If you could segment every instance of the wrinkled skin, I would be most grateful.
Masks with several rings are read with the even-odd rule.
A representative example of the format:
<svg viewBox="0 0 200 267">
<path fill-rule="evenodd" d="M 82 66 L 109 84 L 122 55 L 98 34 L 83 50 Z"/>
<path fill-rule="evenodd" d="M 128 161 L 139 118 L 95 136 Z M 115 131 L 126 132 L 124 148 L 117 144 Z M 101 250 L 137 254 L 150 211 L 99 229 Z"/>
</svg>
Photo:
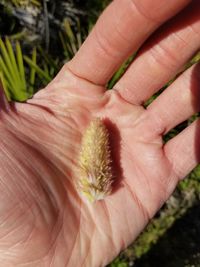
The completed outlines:
<svg viewBox="0 0 200 267">
<path fill-rule="evenodd" d="M 123 249 L 135 239 L 156 212 L 173 192 L 179 180 L 185 176 L 199 162 L 195 138 L 197 133 L 199 122 L 195 122 L 182 133 L 163 146 L 162 135 L 200 109 L 199 105 L 191 101 L 198 93 L 189 85 L 191 80 L 196 84 L 199 80 L 195 66 L 180 76 L 174 84 L 145 110 L 141 104 L 174 75 L 187 59 L 183 57 L 176 63 L 166 50 L 162 56 L 168 61 L 168 68 L 158 59 L 161 55 L 153 55 L 148 51 L 154 47 L 159 46 L 159 42 L 170 42 L 167 36 L 174 34 L 165 29 L 164 37 L 158 32 L 147 44 L 127 72 L 111 91 L 105 91 L 105 84 L 121 61 L 126 57 L 130 47 L 123 46 L 125 52 L 113 58 L 108 49 L 113 45 L 113 50 L 118 51 L 114 45 L 118 42 L 121 48 L 120 38 L 114 40 L 108 45 L 102 41 L 101 46 L 106 46 L 101 50 L 96 49 L 98 34 L 94 31 L 74 59 L 65 65 L 55 79 L 46 87 L 25 103 L 7 103 L 1 95 L 0 122 L 0 192 L 0 266 L 54 267 L 75 266 L 87 266 L 92 267 L 105 266 Z M 79 178 L 76 171 L 81 137 L 92 117 L 103 117 L 110 133 L 114 178 L 113 193 L 104 200 L 90 204 L 76 190 L 75 181 Z M 169 0 L 170 9 L 164 12 L 168 7 L 160 7 L 160 17 L 155 21 L 163 21 L 179 12 L 189 1 L 181 1 L 177 4 Z M 137 33 L 138 37 L 134 37 L 130 40 L 133 52 L 160 23 L 156 22 L 156 26 L 148 29 L 148 34 Z M 113 23 L 108 9 L 101 18 L 96 31 L 106 37 L 106 30 L 100 27 L 103 20 L 109 25 Z M 130 1 L 114 1 L 110 9 L 122 10 L 129 7 Z M 189 57 L 198 47 L 200 34 L 196 32 L 191 42 L 194 46 L 187 49 Z M 144 71 L 144 78 L 134 75 L 134 63 L 136 68 L 146 65 L 149 73 Z M 152 58 L 156 59 L 154 72 L 147 66 L 150 53 Z M 94 66 L 92 46 L 99 55 Z M 148 75 L 156 74 L 159 81 L 150 80 Z M 99 71 L 103 67 L 102 60 L 105 60 L 106 73 Z M 181 18 L 172 22 L 175 26 L 181 24 Z M 142 88 L 137 93 L 134 89 L 139 83 Z M 170 54 L 176 55 L 178 49 L 174 47 Z M 91 65 L 83 65 L 86 56 Z M 141 1 L 146 8 L 148 8 L 148 1 Z M 106 64 L 112 60 L 116 62 L 108 66 Z M 186 25 L 181 27 L 189 34 Z M 199 17 L 191 23 L 197 24 Z M 158 7 L 160 1 L 154 1 Z M 182 44 L 181 37 L 178 42 Z M 146 19 L 141 14 L 141 19 Z"/>
</svg>

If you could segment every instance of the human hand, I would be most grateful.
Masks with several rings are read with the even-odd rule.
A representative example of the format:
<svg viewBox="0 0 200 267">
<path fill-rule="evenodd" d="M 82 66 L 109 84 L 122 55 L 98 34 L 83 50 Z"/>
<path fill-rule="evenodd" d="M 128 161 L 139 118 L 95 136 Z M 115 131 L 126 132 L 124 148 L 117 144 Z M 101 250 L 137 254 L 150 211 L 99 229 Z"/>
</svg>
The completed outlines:
<svg viewBox="0 0 200 267">
<path fill-rule="evenodd" d="M 187 0 L 151 1 L 115 0 L 105 11 L 90 35 L 73 60 L 66 64 L 57 76 L 50 84 L 25 103 L 17 103 L 8 105 L 1 96 L 0 119 L 0 132 L 1 136 L 0 151 L 0 266 L 52 267 L 77 266 L 97 267 L 106 265 L 123 249 L 135 239 L 156 212 L 173 192 L 179 180 L 189 173 L 199 161 L 198 134 L 199 120 L 194 123 L 163 146 L 162 138 L 169 130 L 199 110 L 199 65 L 194 66 L 183 74 L 154 101 L 145 110 L 142 104 L 170 80 L 199 48 L 200 36 L 200 7 L 198 1 L 194 1 L 182 12 L 158 31 L 152 34 L 161 24 L 177 13 L 191 1 Z M 113 193 L 104 200 L 91 203 L 86 202 L 77 192 L 75 187 L 77 159 L 80 147 L 81 137 L 92 117 L 105 117 L 110 134 L 116 182 L 113 189 Z M 152 36 L 146 43 L 133 63 L 111 91 L 105 91 L 105 85 L 119 65 L 131 54 L 138 49 L 151 34 Z"/>
</svg>

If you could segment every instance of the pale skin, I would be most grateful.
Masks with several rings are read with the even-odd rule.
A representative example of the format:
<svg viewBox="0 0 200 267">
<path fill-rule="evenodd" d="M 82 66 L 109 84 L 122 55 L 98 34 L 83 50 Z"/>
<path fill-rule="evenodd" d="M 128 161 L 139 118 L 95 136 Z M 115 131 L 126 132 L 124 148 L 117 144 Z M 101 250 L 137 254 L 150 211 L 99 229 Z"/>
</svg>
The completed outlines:
<svg viewBox="0 0 200 267">
<path fill-rule="evenodd" d="M 162 136 L 175 126 L 199 111 L 199 104 L 200 68 L 196 64 L 177 78 L 148 108 L 144 109 L 142 104 L 174 76 L 199 48 L 200 40 L 200 9 L 198 1 L 180 0 L 159 1 L 141 0 L 115 0 L 103 13 L 92 32 L 73 60 L 67 63 L 53 81 L 26 103 L 16 103 L 8 104 L 2 94 L 0 111 L 0 266 L 9 267 L 15 266 L 40 267 L 68 267 L 80 266 L 95 267 L 104 266 L 114 259 L 120 251 L 133 242 L 149 221 L 173 192 L 179 180 L 183 178 L 198 164 L 200 157 L 198 141 L 200 122 L 197 120 L 163 146 Z M 102 117 L 106 119 L 110 134 L 116 183 L 113 189 L 113 193 L 104 200 L 92 204 L 87 202 L 77 192 L 73 182 L 78 178 L 76 172 L 78 154 L 82 135 L 92 117 Z M 106 91 L 106 83 L 124 60 L 141 46 L 147 40 L 137 57 L 128 70 L 111 91 Z M 158 32 L 154 31 L 164 24 Z M 187 10 L 180 11 L 188 5 Z M 165 22 L 174 16 L 169 23 Z"/>
</svg>

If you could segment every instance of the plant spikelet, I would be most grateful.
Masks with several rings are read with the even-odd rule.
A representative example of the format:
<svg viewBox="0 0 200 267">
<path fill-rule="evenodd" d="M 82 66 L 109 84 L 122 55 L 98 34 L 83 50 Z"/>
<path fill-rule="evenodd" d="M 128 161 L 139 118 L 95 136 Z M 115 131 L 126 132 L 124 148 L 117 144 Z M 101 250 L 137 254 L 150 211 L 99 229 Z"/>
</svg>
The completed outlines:
<svg viewBox="0 0 200 267">
<path fill-rule="evenodd" d="M 78 187 L 82 194 L 87 197 L 89 201 L 93 202 L 97 200 L 103 199 L 111 193 L 112 185 L 112 181 L 111 156 L 109 144 L 109 135 L 108 131 L 106 127 L 103 123 L 101 119 L 97 118 L 92 120 L 90 124 L 86 130 L 83 136 L 82 141 L 79 162 L 79 172 L 80 178 L 78 183 Z"/>
</svg>

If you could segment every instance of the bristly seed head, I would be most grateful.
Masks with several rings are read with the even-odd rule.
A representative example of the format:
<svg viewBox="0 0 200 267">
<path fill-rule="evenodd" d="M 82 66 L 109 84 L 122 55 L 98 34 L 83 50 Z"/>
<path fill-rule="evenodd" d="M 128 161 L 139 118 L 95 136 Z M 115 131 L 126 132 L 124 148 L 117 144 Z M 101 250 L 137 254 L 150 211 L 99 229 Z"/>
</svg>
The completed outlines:
<svg viewBox="0 0 200 267">
<path fill-rule="evenodd" d="M 89 201 L 93 202 L 97 200 L 103 199 L 111 193 L 112 188 L 112 184 L 113 178 L 111 164 L 111 155 L 109 143 L 109 134 L 107 129 L 102 120 L 96 117 L 90 124 L 83 135 L 79 160 L 79 173 L 78 188 L 81 193 L 86 196 Z"/>
</svg>

